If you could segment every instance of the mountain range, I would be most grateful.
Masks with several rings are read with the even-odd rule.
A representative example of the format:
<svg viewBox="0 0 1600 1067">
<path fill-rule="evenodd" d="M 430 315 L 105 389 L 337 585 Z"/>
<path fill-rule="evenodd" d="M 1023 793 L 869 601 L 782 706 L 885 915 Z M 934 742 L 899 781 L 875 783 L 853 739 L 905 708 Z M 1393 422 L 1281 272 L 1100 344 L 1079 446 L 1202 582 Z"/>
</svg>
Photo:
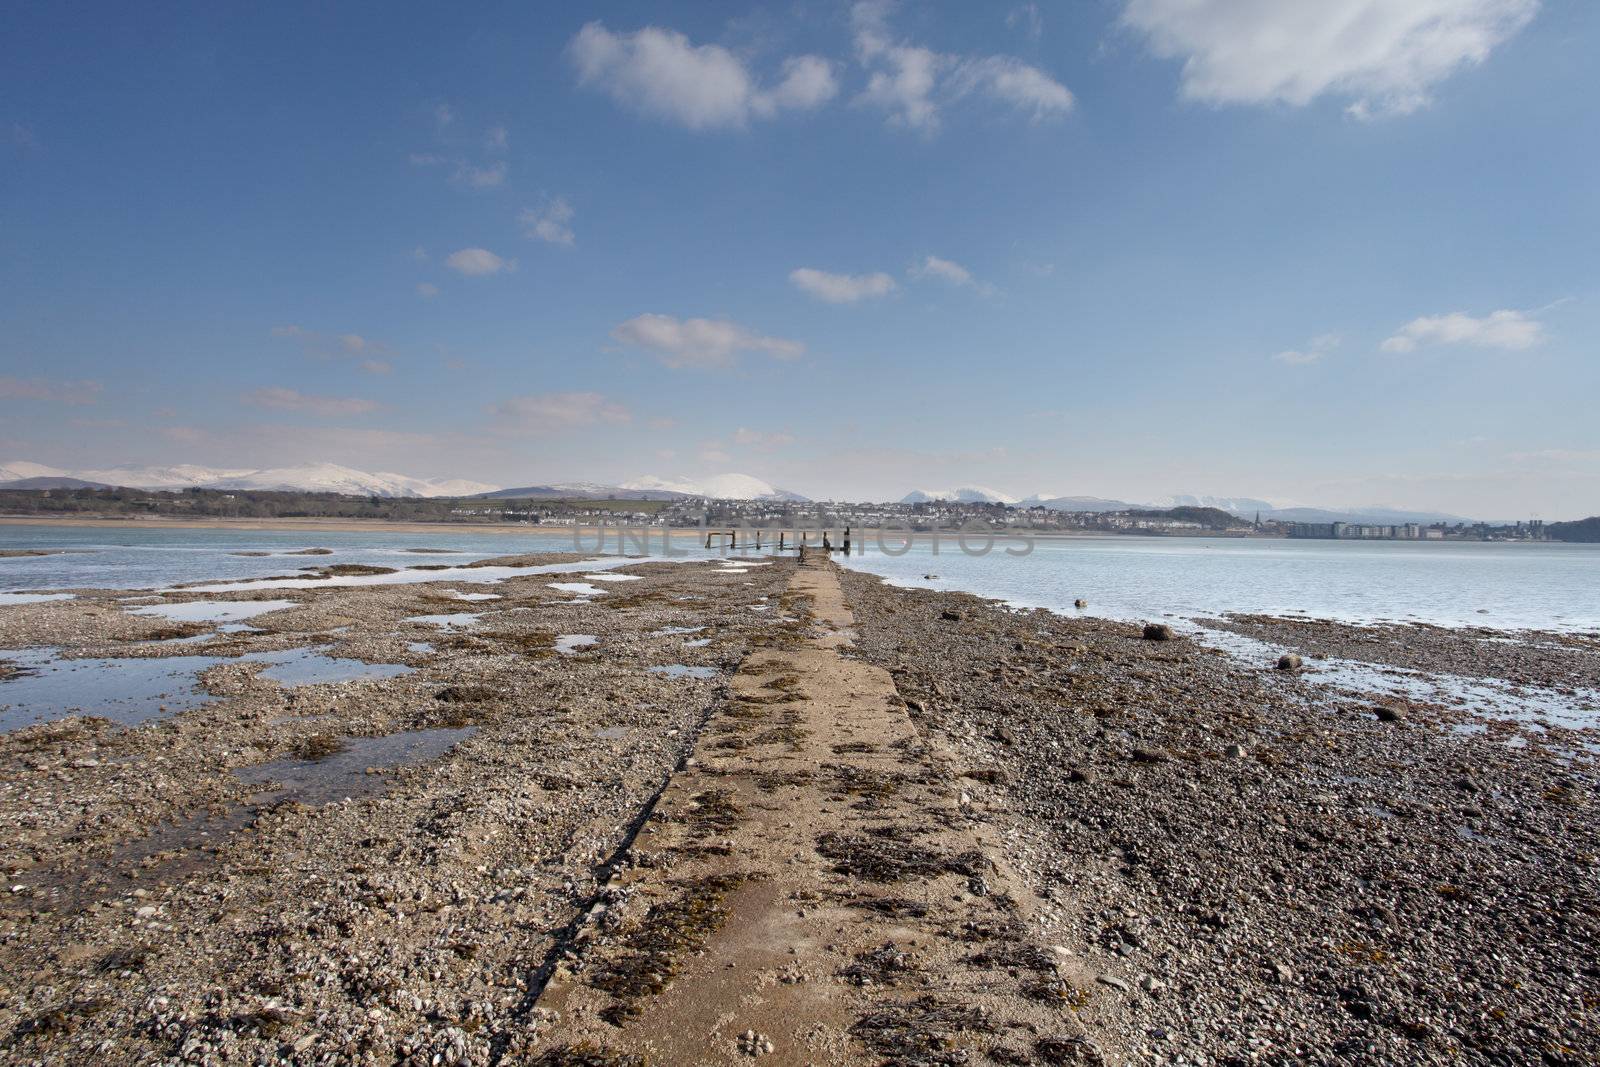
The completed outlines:
<svg viewBox="0 0 1600 1067">
<path fill-rule="evenodd" d="M 694 497 L 779 502 L 808 502 L 809 498 L 747 475 L 731 473 L 698 480 L 682 478 L 671 480 L 648 476 L 616 485 L 588 482 L 559 483 L 498 490 L 479 495 L 491 498 L 526 499 L 556 499 L 560 498 L 662 500 L 684 499 Z"/>
<path fill-rule="evenodd" d="M 63 489 L 113 486 L 157 490 L 179 490 L 192 487 L 223 490 L 324 492 L 396 498 L 435 497 L 472 497 L 510 499 L 606 499 L 671 500 L 697 497 L 791 503 L 809 503 L 807 497 L 746 474 L 728 473 L 700 479 L 647 476 L 615 484 L 581 481 L 506 488 L 464 479 L 423 479 L 395 473 L 371 473 L 327 462 L 268 469 L 222 469 L 191 465 L 128 467 L 66 470 L 24 461 L 0 463 L 0 489 Z M 1287 522 L 1452 523 L 1471 520 L 1444 513 L 1389 507 L 1332 508 L 1273 503 L 1259 498 L 1175 495 L 1145 504 L 1099 497 L 1038 494 L 1019 499 L 980 485 L 910 491 L 900 500 L 908 504 L 934 502 L 997 503 L 1070 512 L 1103 511 L 1184 506 L 1217 508 L 1246 519 L 1260 518 Z"/>
<path fill-rule="evenodd" d="M 222 490 L 326 492 L 378 497 L 443 497 L 468 496 L 496 489 L 493 485 L 467 480 L 427 480 L 394 473 L 370 473 L 326 462 L 286 468 L 253 469 L 217 469 L 192 465 L 66 470 L 20 461 L 0 464 L 0 488 L 52 488 L 121 487 L 158 490 L 179 490 L 192 487 Z"/>
</svg>

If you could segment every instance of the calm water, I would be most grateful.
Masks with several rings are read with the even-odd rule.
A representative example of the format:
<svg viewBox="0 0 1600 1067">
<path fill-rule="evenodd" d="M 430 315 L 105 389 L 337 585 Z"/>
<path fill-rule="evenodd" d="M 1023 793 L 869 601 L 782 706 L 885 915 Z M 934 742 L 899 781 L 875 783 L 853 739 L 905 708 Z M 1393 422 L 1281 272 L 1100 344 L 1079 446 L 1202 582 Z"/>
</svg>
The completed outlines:
<svg viewBox="0 0 1600 1067">
<path fill-rule="evenodd" d="M 1075 599 L 1087 599 L 1090 614 L 1140 620 L 1168 614 L 1197 619 L 1229 612 L 1293 613 L 1354 621 L 1407 620 L 1501 628 L 1600 629 L 1600 545 L 1298 541 L 1268 539 L 1107 537 L 1039 539 L 1030 555 L 1015 558 L 999 550 L 976 558 L 947 543 L 937 556 L 924 541 L 899 558 L 874 552 L 852 558 L 849 565 L 905 585 L 968 591 L 1021 606 L 1072 612 Z"/>
<path fill-rule="evenodd" d="M 1088 599 L 1093 614 L 1132 619 L 1172 615 L 1202 617 L 1233 611 L 1289 612 L 1359 621 L 1404 620 L 1510 628 L 1600 629 L 1600 545 L 1430 543 L 1109 537 L 1038 540 L 1030 556 L 1012 557 L 999 550 L 972 558 L 948 542 L 936 556 L 925 540 L 898 558 L 874 551 L 851 558 L 849 564 L 907 585 L 964 590 L 1018 604 L 1070 612 L 1075 598 Z M 0 549 L 54 548 L 71 550 L 55 556 L 0 559 L 0 591 L 88 588 L 156 588 L 184 582 L 286 575 L 303 567 L 355 562 L 392 567 L 459 564 L 491 556 L 574 549 L 571 532 L 484 534 L 442 529 L 423 533 L 389 531 L 331 532 L 0 526 Z M 331 555 L 236 556 L 237 551 L 284 553 L 311 547 L 332 549 Z M 690 558 L 713 555 L 682 539 Z M 417 553 L 418 548 L 450 550 L 451 554 Z M 581 542 L 586 551 L 595 545 L 591 535 Z"/>
</svg>

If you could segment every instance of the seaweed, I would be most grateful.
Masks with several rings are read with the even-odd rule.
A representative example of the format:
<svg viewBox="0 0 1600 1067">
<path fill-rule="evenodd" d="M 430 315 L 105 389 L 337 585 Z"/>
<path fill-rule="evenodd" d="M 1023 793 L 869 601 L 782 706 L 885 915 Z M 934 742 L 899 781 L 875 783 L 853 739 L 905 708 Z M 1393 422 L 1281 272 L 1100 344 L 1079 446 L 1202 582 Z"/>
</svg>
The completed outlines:
<svg viewBox="0 0 1600 1067">
<path fill-rule="evenodd" d="M 637 929 L 630 934 L 621 955 L 594 970 L 588 984 L 609 994 L 617 1001 L 602 1013 L 602 1018 L 616 1026 L 639 1013 L 638 999 L 661 992 L 680 971 L 683 960 L 699 952 L 726 920 L 725 898 L 748 880 L 744 874 L 723 874 L 677 883 L 682 892 L 672 900 L 652 905 Z"/>
<path fill-rule="evenodd" d="M 955 874 L 971 877 L 981 874 L 984 864 L 981 853 L 974 849 L 953 855 L 888 837 L 861 835 L 830 831 L 818 838 L 816 849 L 823 856 L 834 861 L 833 870 L 837 873 L 871 882 L 888 883 L 915 877 L 933 877 L 946 874 Z"/>
</svg>

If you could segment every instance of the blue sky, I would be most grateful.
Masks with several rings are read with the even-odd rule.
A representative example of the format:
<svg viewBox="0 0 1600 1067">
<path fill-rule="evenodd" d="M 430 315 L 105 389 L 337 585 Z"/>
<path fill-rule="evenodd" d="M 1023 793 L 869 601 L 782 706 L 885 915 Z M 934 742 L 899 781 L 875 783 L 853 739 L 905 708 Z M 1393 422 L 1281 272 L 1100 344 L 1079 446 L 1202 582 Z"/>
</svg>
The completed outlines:
<svg viewBox="0 0 1600 1067">
<path fill-rule="evenodd" d="M 1177 492 L 1330 504 L 1395 504 L 1477 515 L 1566 517 L 1600 511 L 1600 255 L 1599 6 L 1528 0 L 1114 0 L 1085 4 L 906 4 L 538 5 L 31 5 L 11 10 L 0 51 L 0 457 L 71 468 L 176 462 L 258 468 L 314 461 L 506 484 L 745 472 L 817 497 L 886 498 L 919 486 L 983 484 L 1005 491 L 1151 499 Z"/>
</svg>

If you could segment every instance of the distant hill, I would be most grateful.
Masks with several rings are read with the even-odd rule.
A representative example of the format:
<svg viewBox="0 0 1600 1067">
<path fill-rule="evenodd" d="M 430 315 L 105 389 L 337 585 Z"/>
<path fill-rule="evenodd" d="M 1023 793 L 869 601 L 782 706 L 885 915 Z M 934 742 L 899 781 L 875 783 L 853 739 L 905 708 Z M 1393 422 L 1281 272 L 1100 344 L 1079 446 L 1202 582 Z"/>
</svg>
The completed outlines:
<svg viewBox="0 0 1600 1067">
<path fill-rule="evenodd" d="M 580 500 L 602 500 L 606 499 L 651 501 L 684 499 L 686 494 L 661 490 L 631 489 L 594 483 L 580 482 L 509 488 L 478 494 L 477 499 Z"/>
<path fill-rule="evenodd" d="M 1042 507 L 1050 510 L 1066 512 L 1089 512 L 1122 511 L 1132 509 L 1139 506 L 1125 501 L 1085 496 L 1046 496 L 1034 495 L 1017 502 L 1018 507 Z"/>
<path fill-rule="evenodd" d="M 668 480 L 648 475 L 623 484 L 621 488 L 626 490 L 676 493 L 683 496 L 721 499 L 808 503 L 807 497 L 745 474 L 729 473 L 707 478 Z"/>
<path fill-rule="evenodd" d="M 1547 525 L 1546 529 L 1550 537 L 1559 541 L 1583 543 L 1600 543 L 1600 515 L 1579 520 L 1551 523 Z"/>
<path fill-rule="evenodd" d="M 94 489 L 113 488 L 107 484 L 70 477 L 54 476 L 56 477 L 32 477 L 0 482 L 0 489 L 25 490 Z"/>
<path fill-rule="evenodd" d="M 909 504 L 939 502 L 972 503 L 990 503 L 1013 504 L 1017 502 L 1015 498 L 988 488 L 975 486 L 947 489 L 919 489 L 911 491 L 901 498 L 900 503 Z"/>
</svg>

